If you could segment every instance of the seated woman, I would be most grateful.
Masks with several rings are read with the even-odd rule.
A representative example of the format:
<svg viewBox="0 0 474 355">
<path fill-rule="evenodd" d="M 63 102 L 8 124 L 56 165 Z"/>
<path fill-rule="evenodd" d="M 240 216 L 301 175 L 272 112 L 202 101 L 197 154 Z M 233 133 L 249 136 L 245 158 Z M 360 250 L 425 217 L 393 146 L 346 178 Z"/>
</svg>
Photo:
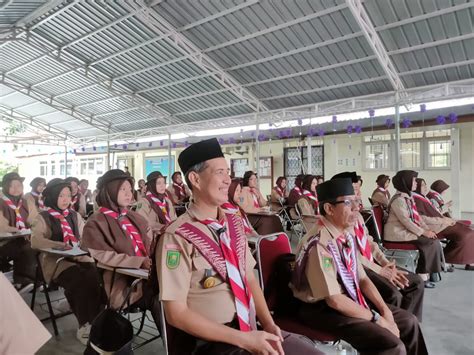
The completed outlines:
<svg viewBox="0 0 474 355">
<path fill-rule="evenodd" d="M 324 177 L 321 175 L 316 175 L 317 185 L 318 183 L 318 185 L 323 183 L 324 181 Z"/>
<path fill-rule="evenodd" d="M 259 235 L 252 226 L 246 214 L 239 205 L 243 183 L 242 178 L 233 178 L 228 190 L 228 202 L 224 203 L 221 207 L 223 209 L 228 213 L 235 213 L 239 215 L 242 219 L 245 233 L 247 237 L 256 237 Z"/>
<path fill-rule="evenodd" d="M 138 186 L 136 199 L 137 201 L 145 197 L 147 189 L 146 186 L 146 182 L 144 179 L 140 179 L 139 181 L 138 179 Z"/>
<path fill-rule="evenodd" d="M 85 345 L 87 344 L 91 324 L 95 317 L 99 314 L 105 303 L 98 273 L 92 258 L 88 256 L 75 257 L 73 262 L 62 260 L 56 270 L 56 263 L 60 256 L 42 252 L 41 259 L 41 265 L 44 277 L 48 283 L 52 281 L 65 289 L 64 293 L 79 324 L 76 335 L 79 341 Z M 41 212 L 33 222 L 31 241 L 32 247 L 36 249 L 49 248 L 58 248 L 69 249 L 80 243 L 84 225 L 83 219 L 74 211 L 69 209 L 71 201 L 71 186 L 62 179 L 53 179 L 47 185 L 43 193 L 46 210 Z"/>
<path fill-rule="evenodd" d="M 71 209 L 72 209 L 77 212 L 84 218 L 86 217 L 86 200 L 84 195 L 80 192 L 79 188 L 79 184 L 80 182 L 78 178 L 74 177 L 69 177 L 65 179 L 65 181 L 70 184 L 72 192 Z"/>
<path fill-rule="evenodd" d="M 474 270 L 474 230 L 464 224 L 453 219 L 442 215 L 427 197 L 429 190 L 424 179 L 416 178 L 417 186 L 416 193 L 413 194 L 417 209 L 425 223 L 437 234 L 438 238 L 445 238 L 449 241 L 447 245 L 444 249 L 444 253 L 446 262 L 454 264 L 465 264 L 465 270 Z"/>
<path fill-rule="evenodd" d="M 371 198 L 373 203 L 382 206 L 383 209 L 386 210 L 391 197 L 390 193 L 388 190 L 390 183 L 390 176 L 382 174 L 377 177 L 376 181 L 377 187 L 373 192 Z"/>
<path fill-rule="evenodd" d="M 304 174 L 300 174 L 298 175 L 297 175 L 294 182 L 294 186 L 291 190 L 289 194 L 287 202 L 289 206 L 294 206 L 302 195 L 302 192 L 301 187 L 302 181 L 305 175 Z"/>
<path fill-rule="evenodd" d="M 188 187 L 184 184 L 181 172 L 178 171 L 173 173 L 171 178 L 172 182 L 167 189 L 169 196 L 172 201 L 174 205 L 180 205 L 186 202 L 188 202 L 191 195 L 191 192 Z"/>
<path fill-rule="evenodd" d="M 432 203 L 435 208 L 442 214 L 448 216 L 446 217 L 451 217 L 450 213 L 450 209 L 452 205 L 452 201 L 445 202 L 442 196 L 443 193 L 450 187 L 447 183 L 442 180 L 435 180 L 431 185 L 431 191 L 428 192 L 426 196 Z"/>
<path fill-rule="evenodd" d="M 166 177 L 157 171 L 150 173 L 147 177 L 147 191 L 145 197 L 139 201 L 136 211 L 146 219 L 155 236 L 160 235 L 166 226 L 177 218 L 172 202 L 166 195 Z"/>
<path fill-rule="evenodd" d="M 265 208 L 267 203 L 263 196 L 257 187 L 257 175 L 251 171 L 247 171 L 244 175 L 243 182 L 243 186 L 239 203 L 244 212 L 248 214 L 248 218 L 257 233 L 263 235 L 275 233 L 283 231 L 282 223 L 277 215 L 268 213 L 268 209 Z"/>
<path fill-rule="evenodd" d="M 281 176 L 277 178 L 275 187 L 272 189 L 271 194 L 271 204 L 272 210 L 274 210 L 279 211 L 282 207 L 281 205 L 286 203 L 288 197 L 287 186 L 287 179 L 283 176 Z"/>
<path fill-rule="evenodd" d="M 23 231 L 27 231 L 38 214 L 38 212 L 32 201 L 28 201 L 23 198 L 23 184 L 24 178 L 19 176 L 16 172 L 11 172 L 3 176 L 2 183 L 2 192 L 0 195 L 0 232 L 13 233 Z M 22 238 L 17 238 L 6 241 L 0 241 L 0 259 L 7 262 L 13 259 L 13 280 L 17 289 L 25 287 L 29 284 L 34 281 L 36 269 L 36 252 L 31 249 L 29 240 Z"/>
<path fill-rule="evenodd" d="M 44 204 L 43 200 L 42 193 L 46 186 L 46 181 L 44 178 L 40 177 L 35 177 L 30 183 L 30 187 L 32 188 L 30 192 L 25 194 L 24 196 L 25 200 L 29 201 L 31 200 L 34 204 L 38 210 L 38 212 L 44 209 Z"/>
<path fill-rule="evenodd" d="M 440 272 L 441 268 L 441 247 L 436 235 L 422 219 L 417 210 L 415 202 L 412 195 L 412 191 L 416 189 L 416 182 L 417 172 L 409 170 L 403 170 L 398 172 L 393 178 L 393 184 L 397 192 L 392 198 L 389 204 L 388 209 L 389 216 L 384 228 L 384 241 L 415 244 L 419 251 L 419 257 L 416 272 L 424 279 L 426 288 L 433 288 L 434 284 L 428 282 L 428 274 Z"/>
<path fill-rule="evenodd" d="M 304 216 L 313 216 L 319 214 L 319 204 L 316 193 L 317 180 L 315 176 L 311 175 L 306 175 L 303 180 L 302 185 L 302 196 L 298 199 L 297 203 L 300 213 Z"/>
<path fill-rule="evenodd" d="M 89 217 L 84 228 L 81 246 L 89 251 L 90 255 L 101 264 L 112 268 L 151 269 L 150 249 L 152 242 L 152 233 L 146 221 L 139 213 L 127 209 L 132 200 L 132 187 L 134 183 L 133 178 L 118 168 L 105 173 L 97 182 L 98 193 L 96 198 L 100 209 Z M 103 271 L 104 286 L 112 308 L 119 308 L 124 301 L 126 291 L 133 281 L 133 278 L 117 273 L 113 282 L 113 288 L 111 289 L 113 271 Z M 152 293 L 158 290 L 151 290 L 147 284 L 140 283 L 138 287 L 131 293 L 130 304 L 139 303 L 149 310 L 154 305 Z M 153 310 L 152 314 L 156 322 L 158 313 Z"/>
</svg>

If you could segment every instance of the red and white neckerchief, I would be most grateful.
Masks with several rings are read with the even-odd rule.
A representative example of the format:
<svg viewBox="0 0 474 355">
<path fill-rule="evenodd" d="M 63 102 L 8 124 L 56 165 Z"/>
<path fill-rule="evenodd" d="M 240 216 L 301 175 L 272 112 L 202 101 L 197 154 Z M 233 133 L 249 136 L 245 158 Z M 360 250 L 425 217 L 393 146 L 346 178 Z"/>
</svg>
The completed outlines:
<svg viewBox="0 0 474 355">
<path fill-rule="evenodd" d="M 231 241 L 228 232 L 226 221 L 220 222 L 214 219 L 208 218 L 207 219 L 198 221 L 214 230 L 219 237 L 220 246 L 222 250 L 226 265 L 228 278 L 235 301 L 236 311 L 239 323 L 240 330 L 246 332 L 256 329 L 255 306 L 252 294 L 248 285 L 244 270 L 239 270 L 239 265 L 237 253 L 231 246 Z"/>
<path fill-rule="evenodd" d="M 301 190 L 302 189 L 297 186 L 295 186 L 294 189 L 298 195 L 298 196 L 302 196 L 303 195 L 301 191 Z"/>
<path fill-rule="evenodd" d="M 433 207 L 434 207 L 432 202 L 429 199 L 422 195 L 417 193 L 412 192 L 413 199 L 414 198 L 416 198 L 427 203 Z"/>
<path fill-rule="evenodd" d="M 168 211 L 166 200 L 161 201 L 160 199 L 155 196 L 155 195 L 148 191 L 146 194 L 147 198 L 148 197 L 160 208 L 163 213 L 165 217 L 166 223 L 170 223 L 171 222 L 171 218 L 169 214 L 169 209 Z"/>
<path fill-rule="evenodd" d="M 384 195 L 388 196 L 388 190 L 384 189 L 386 188 L 378 187 L 378 190 L 382 192 Z"/>
<path fill-rule="evenodd" d="M 245 234 L 247 235 L 252 234 L 253 230 L 248 220 L 245 215 L 243 215 L 241 211 L 238 207 L 233 204 L 229 202 L 227 202 L 223 204 L 222 203 L 221 208 L 226 212 L 232 214 L 237 214 L 242 218 L 244 229 Z"/>
<path fill-rule="evenodd" d="M 31 195 L 37 198 L 38 204 L 39 209 L 44 210 L 46 210 L 46 208 L 44 204 L 43 196 L 40 194 L 34 191 L 31 191 Z"/>
<path fill-rule="evenodd" d="M 314 208 L 316 212 L 316 214 L 318 214 L 319 208 L 319 202 L 317 198 L 317 196 L 310 191 L 306 190 L 303 190 L 303 196 L 304 196 L 308 198 L 313 202 Z"/>
<path fill-rule="evenodd" d="M 286 197 L 284 196 L 284 192 L 279 186 L 275 186 L 275 189 L 277 192 L 281 197 Z"/>
<path fill-rule="evenodd" d="M 22 199 L 20 199 L 18 205 L 15 205 L 7 196 L 3 195 L 2 197 L 5 202 L 10 208 L 14 210 L 15 214 L 15 227 L 20 230 L 22 230 L 27 229 L 25 223 L 25 222 L 20 212 L 20 210 L 22 206 Z"/>
<path fill-rule="evenodd" d="M 431 190 L 431 193 L 436 201 L 437 201 L 441 208 L 444 204 L 444 201 L 442 197 L 438 192 Z"/>
<path fill-rule="evenodd" d="M 254 188 L 250 188 L 250 192 L 252 196 L 253 202 L 254 207 L 256 208 L 260 208 L 260 206 L 258 198 L 258 193 L 256 189 Z"/>
<path fill-rule="evenodd" d="M 410 215 L 411 220 L 417 225 L 420 226 L 421 224 L 421 218 L 417 210 L 416 205 L 416 204 L 413 198 L 410 198 L 406 200 L 410 211 L 411 212 Z"/>
<path fill-rule="evenodd" d="M 61 213 L 51 208 L 48 208 L 47 211 L 49 214 L 60 221 L 62 231 L 63 235 L 63 242 L 73 246 L 77 245 L 78 241 L 66 218 L 69 214 L 71 212 L 67 209 L 65 210 Z"/>
<path fill-rule="evenodd" d="M 341 252 L 345 268 L 351 277 L 354 284 L 358 302 L 360 305 L 368 309 L 369 308 L 362 293 L 360 289 L 359 283 L 357 281 L 356 273 L 357 271 L 354 264 L 356 261 L 353 260 L 353 256 L 352 243 L 348 242 L 348 240 L 343 234 L 336 239 L 336 243 L 338 244 L 339 249 Z"/>
<path fill-rule="evenodd" d="M 79 193 L 76 194 L 76 195 L 72 197 L 71 203 L 71 207 L 70 208 L 76 211 L 76 207 L 75 206 L 78 201 L 79 197 Z"/>
<path fill-rule="evenodd" d="M 173 186 L 177 188 L 178 188 L 178 199 L 185 198 L 186 196 L 185 188 L 184 187 L 184 183 L 180 184 L 173 182 Z"/>
<path fill-rule="evenodd" d="M 130 221 L 127 216 L 128 210 L 122 209 L 120 214 L 104 207 L 99 208 L 100 212 L 113 218 L 118 221 L 122 229 L 125 233 L 130 239 L 136 256 L 147 256 L 147 252 L 142 240 L 142 238 L 137 228 Z"/>
<path fill-rule="evenodd" d="M 363 224 L 362 225 L 359 221 L 354 228 L 354 230 L 356 237 L 360 253 L 367 259 L 371 261 L 374 261 L 373 257 L 370 244 L 367 236 L 365 232 Z"/>
</svg>

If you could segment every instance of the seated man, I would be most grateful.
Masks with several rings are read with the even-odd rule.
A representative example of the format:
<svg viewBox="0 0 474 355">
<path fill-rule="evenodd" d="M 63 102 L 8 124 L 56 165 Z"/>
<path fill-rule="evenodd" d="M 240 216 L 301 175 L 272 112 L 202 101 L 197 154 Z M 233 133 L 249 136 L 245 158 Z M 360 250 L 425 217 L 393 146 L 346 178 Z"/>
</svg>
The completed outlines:
<svg viewBox="0 0 474 355">
<path fill-rule="evenodd" d="M 234 213 L 226 213 L 219 207 L 227 201 L 230 182 L 229 168 L 216 138 L 192 144 L 180 154 L 178 161 L 194 197 L 187 211 L 168 227 L 159 241 L 156 257 L 160 294 L 167 320 L 175 328 L 168 344 L 170 354 L 248 354 L 252 353 L 267 354 L 311 354 L 320 354 L 313 344 L 293 334 L 282 332 L 273 320 L 253 271 L 255 262 L 249 250 L 241 218 Z M 257 317 L 264 331 L 256 330 Z"/>
<path fill-rule="evenodd" d="M 317 191 L 320 203 L 321 220 L 300 242 L 297 249 L 295 270 L 290 286 L 293 290 L 294 296 L 303 302 L 298 314 L 301 321 L 317 330 L 328 332 L 348 342 L 362 354 L 428 354 L 417 318 L 405 310 L 386 304 L 370 279 L 366 275 L 358 256 L 354 237 L 348 232 L 348 228 L 353 227 L 357 221 L 358 203 L 350 178 L 330 180 L 318 186 Z"/>
</svg>

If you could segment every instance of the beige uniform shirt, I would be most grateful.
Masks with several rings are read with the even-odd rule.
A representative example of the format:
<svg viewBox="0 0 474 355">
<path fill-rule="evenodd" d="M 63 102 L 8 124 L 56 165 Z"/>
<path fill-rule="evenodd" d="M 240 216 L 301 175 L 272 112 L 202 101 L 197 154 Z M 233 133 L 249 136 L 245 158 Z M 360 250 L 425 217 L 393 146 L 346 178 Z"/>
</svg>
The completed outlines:
<svg viewBox="0 0 474 355">
<path fill-rule="evenodd" d="M 167 191 L 169 194 L 174 205 L 175 204 L 180 204 L 183 200 L 184 199 L 179 200 L 177 195 L 175 192 L 174 187 L 172 184 L 167 187 Z M 189 197 L 192 195 L 191 191 L 185 183 L 184 187 L 186 196 Z"/>
<path fill-rule="evenodd" d="M 36 353 L 52 336 L 38 319 L 15 289 L 3 274 L 4 273 L 0 273 L 0 354 L 11 355 L 23 355 Z"/>
<path fill-rule="evenodd" d="M 241 201 L 239 204 L 242 209 L 247 213 L 257 213 L 260 211 L 260 207 L 263 207 L 267 205 L 267 201 L 266 200 L 258 189 L 255 190 L 257 194 L 258 198 L 259 208 L 255 207 L 254 204 L 253 194 L 251 192 L 249 187 L 247 186 L 246 186 L 242 188 L 241 197 Z"/>
<path fill-rule="evenodd" d="M 31 226 L 32 222 L 36 218 L 38 214 L 38 210 L 33 200 L 29 199 L 27 200 L 26 201 L 29 214 L 26 222 L 27 226 Z M 3 213 L 0 213 L 0 232 L 13 232 L 18 231 L 16 227 L 14 227 L 10 226 L 8 220 L 4 217 Z M 4 195 L 0 193 L 0 200 L 3 196 Z"/>
<path fill-rule="evenodd" d="M 86 199 L 84 195 L 80 194 L 79 201 L 79 208 L 77 212 L 84 218 L 85 216 L 86 218 Z"/>
<path fill-rule="evenodd" d="M 156 256 L 156 261 L 160 291 L 160 301 L 179 301 L 187 304 L 190 309 L 215 322 L 223 324 L 233 321 L 236 311 L 234 297 L 229 284 L 216 273 L 210 263 L 201 255 L 196 247 L 174 232 L 184 223 L 190 223 L 208 235 L 211 239 L 216 240 L 209 228 L 196 220 L 204 218 L 193 204 L 190 204 L 189 210 L 168 227 L 166 231 L 159 241 Z M 251 254 L 250 249 L 246 245 L 246 275 L 251 274 L 256 263 Z M 206 274 L 206 270 L 210 270 L 216 279 L 215 287 L 204 289 L 203 284 Z M 224 213 L 219 208 L 219 217 Z M 170 258 L 174 258 L 172 263 L 169 262 Z"/>
<path fill-rule="evenodd" d="M 154 233 L 160 233 L 165 225 L 161 223 L 157 214 L 153 209 L 149 200 L 145 198 L 141 198 L 138 202 L 136 211 L 141 215 L 147 220 L 150 227 Z M 176 218 L 176 213 L 173 204 L 171 200 L 167 198 L 165 198 L 167 205 L 169 209 L 169 216 L 173 222 Z"/>
<path fill-rule="evenodd" d="M 321 217 L 322 226 L 319 222 L 309 231 L 299 243 L 296 252 L 296 257 L 298 258 L 308 240 L 319 233 L 320 237 L 319 241 L 315 247 L 313 247 L 309 253 L 304 276 L 307 281 L 307 286 L 298 290 L 290 283 L 290 287 L 293 291 L 294 296 L 304 302 L 313 303 L 328 298 L 328 297 L 345 293 L 343 286 L 339 282 L 335 262 L 327 246 L 330 241 L 336 246 L 337 245 L 335 239 L 343 233 L 338 230 L 325 218 Z M 358 273 L 359 281 L 367 277 L 359 257 L 358 258 Z"/>
<path fill-rule="evenodd" d="M 385 193 L 378 189 L 375 189 L 371 197 L 372 201 L 377 204 L 381 205 L 382 207 L 386 209 L 388 205 L 389 201 L 389 200 Z"/>
<path fill-rule="evenodd" d="M 405 193 L 401 193 L 401 195 L 393 200 L 390 205 L 389 215 L 384 228 L 384 240 L 388 241 L 401 242 L 411 241 L 415 240 L 424 233 L 424 231 L 429 229 L 427 225 L 421 219 L 420 227 L 412 221 L 410 217 L 410 213 L 405 198 L 413 198 Z"/>
<path fill-rule="evenodd" d="M 34 249 L 41 249 L 59 247 L 63 247 L 65 243 L 51 240 L 52 232 L 42 215 L 38 215 L 33 222 L 31 229 L 31 247 Z M 51 282 L 51 279 L 56 278 L 62 272 L 75 264 L 64 260 L 60 262 L 55 273 L 54 271 L 56 267 L 56 261 L 61 257 L 46 253 L 41 253 L 41 264 L 44 276 L 47 282 Z M 78 227 L 79 235 L 82 236 L 84 226 L 84 222 L 81 216 L 74 211 L 70 212 L 77 214 Z M 95 262 L 92 258 L 88 256 L 74 257 L 74 259 L 81 262 Z"/>
</svg>

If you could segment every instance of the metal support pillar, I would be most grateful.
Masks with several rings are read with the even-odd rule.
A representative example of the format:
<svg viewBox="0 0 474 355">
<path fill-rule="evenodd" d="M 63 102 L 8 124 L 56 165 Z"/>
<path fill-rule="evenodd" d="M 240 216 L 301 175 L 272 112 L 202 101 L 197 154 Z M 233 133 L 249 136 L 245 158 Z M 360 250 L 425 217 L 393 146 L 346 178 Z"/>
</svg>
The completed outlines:
<svg viewBox="0 0 474 355">
<path fill-rule="evenodd" d="M 312 174 L 312 137 L 308 135 L 307 138 L 307 174 Z"/>
<path fill-rule="evenodd" d="M 397 92 L 395 95 L 396 99 L 395 110 L 395 134 L 396 132 L 395 145 L 396 145 L 395 150 L 396 157 L 395 162 L 395 171 L 397 171 L 401 170 L 401 156 L 400 151 L 401 147 L 400 138 L 400 113 L 399 96 Z"/>
<path fill-rule="evenodd" d="M 169 182 L 171 182 L 172 168 L 171 157 L 171 134 L 168 134 L 168 178 Z"/>
<path fill-rule="evenodd" d="M 256 146 L 255 144 L 256 150 L 255 158 L 256 156 L 256 166 L 255 164 L 256 170 L 255 172 L 258 176 L 260 169 L 260 142 L 259 137 L 260 133 L 259 128 L 260 130 L 259 121 L 259 117 L 258 112 L 256 115 L 255 113 L 256 127 L 256 137 L 255 135 L 256 142 Z M 260 187 L 260 179 L 258 179 L 257 182 L 257 187 Z"/>
</svg>

